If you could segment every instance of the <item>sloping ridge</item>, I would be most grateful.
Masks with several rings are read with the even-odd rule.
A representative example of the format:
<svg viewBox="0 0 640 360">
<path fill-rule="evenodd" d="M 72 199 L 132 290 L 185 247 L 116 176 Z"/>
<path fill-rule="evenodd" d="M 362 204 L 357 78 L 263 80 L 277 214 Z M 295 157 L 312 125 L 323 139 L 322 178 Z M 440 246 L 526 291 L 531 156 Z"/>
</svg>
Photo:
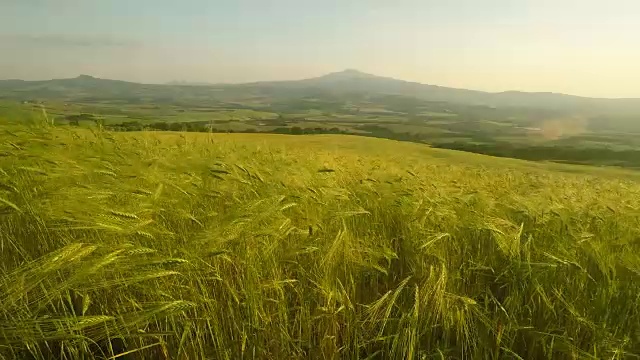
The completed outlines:
<svg viewBox="0 0 640 360">
<path fill-rule="evenodd" d="M 0 96 L 32 93 L 36 96 L 54 96 L 73 97 L 74 93 L 81 93 L 86 96 L 102 96 L 133 95 L 143 91 L 146 95 L 181 96 L 190 92 L 201 94 L 210 92 L 212 97 L 221 89 L 278 95 L 285 97 L 303 95 L 307 89 L 315 94 L 322 93 L 334 95 L 349 93 L 380 94 L 400 95 L 432 101 L 452 102 L 475 105 L 533 107 L 531 108 L 601 111 L 612 111 L 630 113 L 640 113 L 640 99 L 613 99 L 589 98 L 548 92 L 536 93 L 513 91 L 495 93 L 430 85 L 374 75 L 352 69 L 348 69 L 313 78 L 298 80 L 259 82 L 241 84 L 211 85 L 202 85 L 196 86 L 164 84 L 142 84 L 124 81 L 101 79 L 86 75 L 81 75 L 75 78 L 38 81 L 0 80 Z"/>
<path fill-rule="evenodd" d="M 619 99 L 593 98 L 549 92 L 524 92 L 520 91 L 488 92 L 431 85 L 368 74 L 352 69 L 329 74 L 314 78 L 287 82 L 298 86 L 315 87 L 335 91 L 353 91 L 391 94 L 415 97 L 432 101 L 438 101 L 497 106 L 518 106 L 525 107 L 579 109 L 592 110 L 600 108 L 610 110 L 617 108 L 624 111 L 628 110 L 640 112 L 640 99 L 634 98 Z"/>
</svg>

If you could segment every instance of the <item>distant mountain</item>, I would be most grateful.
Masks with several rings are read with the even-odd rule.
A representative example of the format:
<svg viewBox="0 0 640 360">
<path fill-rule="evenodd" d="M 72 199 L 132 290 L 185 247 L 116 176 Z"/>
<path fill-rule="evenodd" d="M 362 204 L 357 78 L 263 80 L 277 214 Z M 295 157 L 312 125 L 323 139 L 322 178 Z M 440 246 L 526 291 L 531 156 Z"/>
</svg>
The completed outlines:
<svg viewBox="0 0 640 360">
<path fill-rule="evenodd" d="M 547 92 L 530 92 L 510 91 L 495 93 L 438 86 L 378 76 L 361 72 L 353 69 L 349 69 L 339 72 L 332 73 L 322 76 L 303 80 L 272 83 L 280 86 L 303 87 L 311 87 L 340 92 L 361 92 L 387 94 L 407 96 L 433 101 L 451 102 L 475 105 L 500 106 L 513 106 L 558 109 L 569 108 L 592 108 L 631 107 L 635 110 L 640 111 L 640 99 L 615 99 L 593 98 Z"/>
<path fill-rule="evenodd" d="M 111 80 L 101 79 L 86 75 L 81 75 L 75 78 L 34 81 L 0 81 L 0 98 L 9 98 L 23 100 L 31 99 L 46 100 L 81 101 L 90 101 L 104 99 L 112 99 L 136 96 L 146 85 L 116 80 Z"/>
<path fill-rule="evenodd" d="M 339 83 L 347 81 L 358 81 L 362 80 L 383 79 L 391 79 L 367 73 L 362 72 L 354 69 L 347 69 L 342 71 L 338 72 L 329 73 L 319 77 L 309 79 L 299 80 L 299 82 L 310 83 L 325 83 L 323 84 Z"/>
<path fill-rule="evenodd" d="M 213 84 L 205 82 L 197 82 L 181 81 L 173 80 L 175 81 L 171 81 L 164 84 L 168 85 L 185 86 L 208 86 L 213 85 Z"/>
<path fill-rule="evenodd" d="M 341 91 L 374 93 L 394 95 L 400 95 L 423 98 L 433 101 L 459 102 L 470 103 L 484 101 L 483 97 L 490 95 L 489 93 L 478 91 L 444 87 L 413 82 L 378 76 L 350 69 L 339 72 L 336 72 L 314 78 L 295 81 L 289 83 L 295 86 L 324 88 L 328 90 Z"/>
<path fill-rule="evenodd" d="M 401 80 L 369 74 L 351 69 L 312 78 L 300 80 L 260 82 L 240 84 L 213 85 L 202 83 L 172 82 L 168 84 L 144 84 L 115 80 L 107 80 L 85 75 L 70 79 L 59 79 L 43 81 L 0 80 L 0 98 L 28 98 L 78 100 L 125 100 L 129 102 L 153 102 L 208 103 L 246 97 L 276 98 L 281 100 L 311 97 L 328 97 L 335 99 L 356 94 L 385 95 L 396 95 L 428 101 L 445 102 L 470 105 L 481 105 L 495 107 L 520 107 L 557 110 L 569 112 L 587 112 L 591 114 L 610 113 L 639 115 L 640 111 L 640 99 L 599 99 L 552 93 L 534 93 L 511 91 L 496 93 L 445 87 Z"/>
</svg>

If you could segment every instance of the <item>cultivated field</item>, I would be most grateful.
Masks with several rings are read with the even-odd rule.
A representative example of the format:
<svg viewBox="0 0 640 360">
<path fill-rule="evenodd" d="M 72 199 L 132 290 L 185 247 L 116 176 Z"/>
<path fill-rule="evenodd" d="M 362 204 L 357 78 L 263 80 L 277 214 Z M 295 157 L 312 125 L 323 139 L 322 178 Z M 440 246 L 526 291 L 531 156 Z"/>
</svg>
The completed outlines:
<svg viewBox="0 0 640 360">
<path fill-rule="evenodd" d="M 342 135 L 291 136 L 267 134 L 224 134 L 153 132 L 116 133 L 62 126 L 1 124 L 0 129 L 0 358 L 6 358 L 317 359 L 632 359 L 640 355 L 640 175 L 631 171 L 526 162 L 430 148 L 425 145 Z"/>
</svg>

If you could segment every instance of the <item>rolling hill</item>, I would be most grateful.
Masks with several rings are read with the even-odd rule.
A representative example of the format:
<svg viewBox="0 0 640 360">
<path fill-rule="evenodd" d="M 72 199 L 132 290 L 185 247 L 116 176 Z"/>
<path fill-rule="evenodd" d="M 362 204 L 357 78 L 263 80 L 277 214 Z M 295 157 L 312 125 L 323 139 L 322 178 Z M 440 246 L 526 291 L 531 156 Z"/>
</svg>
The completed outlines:
<svg viewBox="0 0 640 360">
<path fill-rule="evenodd" d="M 610 114 L 623 115 L 640 115 L 640 99 L 614 99 L 588 98 L 570 95 L 553 93 L 534 93 L 513 91 L 494 93 L 445 87 L 401 80 L 364 73 L 353 69 L 349 69 L 314 78 L 299 80 L 213 85 L 200 84 L 196 86 L 179 83 L 161 84 L 143 84 L 114 80 L 100 79 L 85 75 L 69 79 L 59 79 L 40 81 L 0 80 L 0 98 L 19 99 L 63 99 L 71 101 L 100 100 L 113 100 L 145 102 L 153 102 L 208 103 L 218 101 L 226 101 L 248 97 L 264 97 L 280 99 L 295 99 L 309 97 L 330 98 L 334 97 L 378 95 L 395 95 L 429 101 L 498 107 L 524 107 L 596 115 Z"/>
</svg>

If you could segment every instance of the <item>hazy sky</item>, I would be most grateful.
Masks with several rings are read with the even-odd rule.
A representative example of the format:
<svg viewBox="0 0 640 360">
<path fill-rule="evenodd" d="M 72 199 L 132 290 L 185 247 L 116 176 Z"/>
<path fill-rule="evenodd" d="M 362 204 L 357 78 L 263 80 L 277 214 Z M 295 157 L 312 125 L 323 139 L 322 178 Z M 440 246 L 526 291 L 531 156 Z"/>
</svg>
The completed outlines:
<svg viewBox="0 0 640 360">
<path fill-rule="evenodd" d="M 514 90 L 563 92 L 580 95 L 611 97 L 640 97 L 640 0 L 212 0 L 0 0 L 0 78 L 44 79 L 76 76 L 82 73 L 100 77 L 146 82 L 162 82 L 174 80 L 218 82 L 236 82 L 306 78 L 351 67 L 375 74 L 432 84 L 492 91 Z"/>
</svg>

